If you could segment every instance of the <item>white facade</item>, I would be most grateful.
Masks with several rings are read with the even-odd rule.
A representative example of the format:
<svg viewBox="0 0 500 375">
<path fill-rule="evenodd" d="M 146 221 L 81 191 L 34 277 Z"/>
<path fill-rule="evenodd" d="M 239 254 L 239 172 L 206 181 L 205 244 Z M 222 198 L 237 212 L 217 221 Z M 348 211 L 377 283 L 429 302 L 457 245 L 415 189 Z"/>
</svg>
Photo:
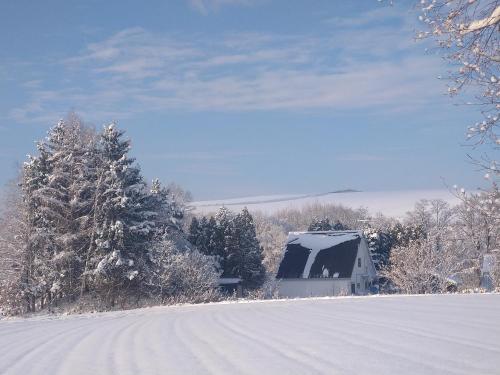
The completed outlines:
<svg viewBox="0 0 500 375">
<path fill-rule="evenodd" d="M 278 280 L 279 296 L 286 298 L 319 297 L 345 295 L 364 295 L 369 293 L 370 287 L 376 276 L 376 272 L 368 247 L 366 240 L 360 232 L 361 239 L 353 266 L 350 278 L 320 277 L 322 278 L 284 278 Z"/>
<path fill-rule="evenodd" d="M 351 295 L 351 279 L 336 279 L 330 278 L 302 279 L 298 278 L 296 279 L 281 279 L 278 286 L 279 292 L 279 296 L 285 298 L 319 297 L 341 295 Z"/>
<path fill-rule="evenodd" d="M 351 279 L 351 288 L 354 283 L 354 293 L 350 293 L 360 295 L 367 294 L 372 283 L 376 277 L 376 272 L 374 264 L 369 251 L 368 245 L 365 238 L 362 237 L 353 269 Z"/>
</svg>

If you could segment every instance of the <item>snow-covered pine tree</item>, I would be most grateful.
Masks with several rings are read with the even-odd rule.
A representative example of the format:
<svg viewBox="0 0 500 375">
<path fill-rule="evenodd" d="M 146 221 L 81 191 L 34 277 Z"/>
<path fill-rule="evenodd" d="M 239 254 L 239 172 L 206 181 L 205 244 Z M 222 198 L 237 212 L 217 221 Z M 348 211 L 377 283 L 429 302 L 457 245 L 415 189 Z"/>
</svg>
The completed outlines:
<svg viewBox="0 0 500 375">
<path fill-rule="evenodd" d="M 236 254 L 238 274 L 242 279 L 244 285 L 248 288 L 254 289 L 260 287 L 263 283 L 265 279 L 265 269 L 263 263 L 263 258 L 262 249 L 258 240 L 253 219 L 246 207 L 234 218 L 234 223 L 236 235 L 238 241 L 238 245 Z"/>
<path fill-rule="evenodd" d="M 161 236 L 170 231 L 182 231 L 182 227 L 184 216 L 184 212 L 185 208 L 182 202 L 178 201 L 176 196 L 174 196 L 169 188 L 164 188 L 158 179 L 154 179 L 152 185 L 150 194 L 149 211 L 150 211 L 149 215 L 155 222 L 156 236 Z"/>
<path fill-rule="evenodd" d="M 190 224 L 189 229 L 188 238 L 189 242 L 193 244 L 195 246 L 201 251 L 199 244 L 200 244 L 201 231 L 202 229 L 199 221 L 197 217 L 193 217 Z"/>
<path fill-rule="evenodd" d="M 402 247 L 407 246 L 411 242 L 419 241 L 425 238 L 427 234 L 422 226 L 418 225 L 402 224 L 398 222 L 393 226 L 389 230 L 389 235 L 393 242 L 393 247 L 398 246 Z"/>
<path fill-rule="evenodd" d="M 169 198 L 172 220 L 175 221 L 177 226 L 181 229 L 183 228 L 183 224 L 188 212 L 193 208 L 189 206 L 189 202 L 192 200 L 192 196 L 189 191 L 185 190 L 179 185 L 173 182 L 167 185 L 166 189 L 166 193 Z"/>
<path fill-rule="evenodd" d="M 333 228 L 328 217 L 321 218 L 323 219 L 314 218 L 308 228 L 308 231 L 329 231 L 333 229 Z"/>
<path fill-rule="evenodd" d="M 202 216 L 200 220 L 194 216 L 190 224 L 189 231 L 188 240 L 203 254 L 211 256 L 221 256 L 222 252 L 215 251 L 224 247 L 222 240 L 222 236 L 218 236 L 217 224 L 214 217 L 207 218 Z"/>
<path fill-rule="evenodd" d="M 198 222 L 199 229 L 198 236 L 197 240 L 195 244 L 199 251 L 207 255 L 214 256 L 215 254 L 211 246 L 211 238 L 213 234 L 213 231 L 215 227 L 215 220 L 210 221 L 207 217 L 202 217 Z"/>
<path fill-rule="evenodd" d="M 343 224 L 339 221 L 337 220 L 332 226 L 332 230 L 349 230 L 349 227 Z"/>
<path fill-rule="evenodd" d="M 211 241 L 215 255 L 218 259 L 220 266 L 223 271 L 222 277 L 239 277 L 239 266 L 238 242 L 235 231 L 234 224 L 234 215 L 225 207 L 221 207 L 216 214 L 214 218 L 216 223 Z"/>
<path fill-rule="evenodd" d="M 43 143 L 39 142 L 37 146 L 40 155 L 28 157 L 28 161 L 24 163 L 21 180 L 23 219 L 25 228 L 25 237 L 22 252 L 22 292 L 26 300 L 28 311 L 35 311 L 38 302 L 42 305 L 44 299 L 48 296 L 54 277 L 50 261 L 55 251 L 54 230 L 47 207 L 47 199 L 45 187 L 48 185 L 52 168 L 49 161 L 50 155 Z"/>
<path fill-rule="evenodd" d="M 126 287 L 137 290 L 142 280 L 148 279 L 149 260 L 147 254 L 148 246 L 155 233 L 155 213 L 151 211 L 150 205 L 151 201 L 139 169 L 134 163 L 134 159 L 129 157 L 130 141 L 122 139 L 124 132 L 119 130 L 113 124 L 104 128 L 100 141 L 100 168 L 94 208 L 94 220 L 96 236 L 95 241 L 96 247 L 89 249 L 89 264 L 86 268 L 93 273 L 93 281 L 100 292 L 110 296 L 109 302 L 114 303 L 114 298 L 120 290 Z"/>
<path fill-rule="evenodd" d="M 217 228 L 217 222 L 215 217 L 211 216 L 207 221 L 205 226 L 203 219 L 201 223 L 203 226 L 202 236 L 205 242 L 206 246 L 206 254 L 217 257 L 221 257 L 223 253 L 221 249 L 223 248 L 221 237 L 219 236 L 220 232 Z"/>
<path fill-rule="evenodd" d="M 364 235 L 367 240 L 370 253 L 375 266 L 377 270 L 384 268 L 388 263 L 392 246 L 394 242 L 390 234 L 384 232 L 384 231 L 369 227 L 364 230 Z"/>
<path fill-rule="evenodd" d="M 74 297 L 78 289 L 83 268 L 84 251 L 89 245 L 89 219 L 91 212 L 93 195 L 95 191 L 96 159 L 97 155 L 96 148 L 95 135 L 93 131 L 85 127 L 76 115 L 71 115 L 65 120 L 60 122 L 50 130 L 44 143 L 49 155 L 48 159 L 51 166 L 50 177 L 47 184 L 42 191 L 44 198 L 45 209 L 52 223 L 54 232 L 54 252 L 50 260 L 51 268 L 54 276 L 50 288 L 51 296 Z"/>
</svg>

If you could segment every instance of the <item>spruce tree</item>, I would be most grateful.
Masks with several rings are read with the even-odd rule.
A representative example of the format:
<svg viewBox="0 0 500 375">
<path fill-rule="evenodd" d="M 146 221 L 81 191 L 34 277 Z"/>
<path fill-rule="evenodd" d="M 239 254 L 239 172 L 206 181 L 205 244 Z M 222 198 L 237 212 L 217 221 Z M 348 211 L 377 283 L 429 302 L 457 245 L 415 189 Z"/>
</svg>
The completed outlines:
<svg viewBox="0 0 500 375">
<path fill-rule="evenodd" d="M 89 240 L 88 231 L 89 216 L 91 212 L 92 196 L 94 192 L 95 160 L 96 154 L 95 136 L 93 132 L 85 128 L 78 117 L 71 115 L 67 120 L 61 121 L 51 129 L 44 143 L 49 155 L 48 159 L 51 166 L 50 178 L 43 191 L 45 198 L 45 210 L 49 217 L 53 226 L 54 236 L 54 250 L 51 260 L 54 277 L 51 293 L 56 295 L 73 297 L 77 289 L 83 269 L 83 256 Z"/>
<path fill-rule="evenodd" d="M 224 246 L 223 241 L 223 236 L 221 236 L 222 231 L 219 230 L 217 220 L 213 216 L 208 219 L 207 224 L 203 223 L 203 232 L 202 236 L 204 240 L 205 252 L 206 255 L 210 255 L 215 257 L 220 263 L 223 255 L 223 250 Z"/>
<path fill-rule="evenodd" d="M 237 251 L 236 254 L 238 274 L 243 280 L 244 285 L 249 288 L 255 288 L 259 287 L 263 284 L 265 277 L 265 269 L 263 263 L 263 258 L 262 249 L 257 238 L 254 222 L 252 217 L 246 207 L 235 217 L 234 223 L 238 241 Z"/>
<path fill-rule="evenodd" d="M 234 223 L 234 215 L 225 207 L 221 207 L 214 217 L 215 221 L 215 225 L 212 239 L 212 243 L 214 254 L 219 262 L 220 266 L 223 271 L 222 276 L 225 277 L 239 277 L 237 266 L 237 239 L 235 238 Z"/>
<path fill-rule="evenodd" d="M 390 252 L 393 245 L 393 240 L 390 234 L 385 232 L 381 230 L 377 230 L 373 228 L 368 228 L 364 230 L 364 235 L 367 240 L 368 245 L 371 256 L 375 266 L 378 271 L 382 269 L 389 263 Z"/>
<path fill-rule="evenodd" d="M 42 300 L 47 294 L 52 282 L 50 260 L 54 250 L 53 227 L 45 209 L 43 190 L 49 181 L 51 169 L 49 162 L 49 154 L 42 143 L 38 143 L 37 148 L 39 152 L 39 156 L 29 156 L 28 161 L 24 163 L 21 183 L 23 207 L 25 213 L 23 217 L 26 235 L 22 258 L 22 289 L 26 299 L 27 311 L 35 311 L 37 299 Z"/>
<path fill-rule="evenodd" d="M 313 220 L 309 226 L 307 231 L 329 231 L 333 229 L 331 224 L 330 223 L 329 218 L 326 217 L 321 219 L 315 218 Z"/>
<path fill-rule="evenodd" d="M 101 135 L 100 146 L 100 180 L 96 194 L 95 217 L 96 227 L 96 248 L 92 252 L 90 261 L 96 284 L 103 292 L 108 293 L 113 297 L 120 288 L 127 287 L 140 287 L 140 281 L 146 279 L 149 265 L 147 254 L 147 249 L 149 242 L 155 233 L 154 213 L 150 209 L 150 198 L 138 167 L 134 164 L 134 160 L 128 156 L 130 141 L 122 139 L 124 132 L 119 130 L 113 124 L 106 127 Z"/>
<path fill-rule="evenodd" d="M 199 220 L 195 217 L 193 217 L 189 227 L 189 231 L 188 238 L 189 242 L 195 246 L 199 251 L 204 252 L 200 247 L 201 232 L 202 230 Z"/>
</svg>

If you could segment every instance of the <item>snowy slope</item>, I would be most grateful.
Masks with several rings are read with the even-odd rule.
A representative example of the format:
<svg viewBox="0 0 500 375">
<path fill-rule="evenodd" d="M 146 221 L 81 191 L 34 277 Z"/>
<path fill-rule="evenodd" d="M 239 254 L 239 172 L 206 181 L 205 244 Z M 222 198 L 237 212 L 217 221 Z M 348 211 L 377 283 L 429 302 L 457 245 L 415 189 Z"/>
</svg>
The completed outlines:
<svg viewBox="0 0 500 375">
<path fill-rule="evenodd" d="M 0 321 L 0 374 L 10 375 L 115 374 L 343 374 L 426 374 L 498 374 L 500 366 L 500 295 L 484 295 L 398 296 L 296 300 L 155 308 L 54 319 L 8 320 Z"/>
<path fill-rule="evenodd" d="M 451 194 L 448 190 L 410 190 L 404 191 L 362 192 L 353 192 L 333 193 L 306 195 L 295 195 L 251 197 L 237 199 L 202 201 L 192 202 L 196 212 L 205 214 L 214 212 L 223 205 L 234 211 L 239 211 L 245 206 L 251 211 L 259 211 L 270 214 L 281 209 L 290 208 L 298 208 L 308 205 L 318 203 L 326 204 L 324 203 L 339 204 L 353 208 L 365 207 L 373 214 L 380 212 L 387 216 L 400 217 L 413 208 L 415 203 L 421 199 L 442 199 L 453 205 L 458 203 L 458 199 Z"/>
</svg>

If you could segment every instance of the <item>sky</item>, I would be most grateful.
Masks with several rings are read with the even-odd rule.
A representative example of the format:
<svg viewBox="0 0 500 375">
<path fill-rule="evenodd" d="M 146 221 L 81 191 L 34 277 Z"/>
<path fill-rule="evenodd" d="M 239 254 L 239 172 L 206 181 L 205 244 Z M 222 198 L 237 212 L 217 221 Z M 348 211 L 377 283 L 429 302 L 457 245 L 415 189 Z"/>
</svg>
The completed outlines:
<svg viewBox="0 0 500 375">
<path fill-rule="evenodd" d="M 138 160 L 146 180 L 174 181 L 193 193 L 195 200 L 289 193 L 318 193 L 350 188 L 365 191 L 433 189 L 455 184 L 472 188 L 481 184 L 481 176 L 468 161 L 467 153 L 474 151 L 464 143 L 466 128 L 479 117 L 476 110 L 446 96 L 446 75 L 450 68 L 429 43 L 414 42 L 415 30 L 422 27 L 412 1 L 396 1 L 394 6 L 374 0 L 344 1 L 320 0 L 215 0 L 87 1 L 57 0 L 0 2 L 0 185 L 14 177 L 27 154 L 34 153 L 34 141 L 43 138 L 50 127 L 71 110 L 96 129 L 115 121 L 132 141 L 131 154 Z"/>
</svg>

